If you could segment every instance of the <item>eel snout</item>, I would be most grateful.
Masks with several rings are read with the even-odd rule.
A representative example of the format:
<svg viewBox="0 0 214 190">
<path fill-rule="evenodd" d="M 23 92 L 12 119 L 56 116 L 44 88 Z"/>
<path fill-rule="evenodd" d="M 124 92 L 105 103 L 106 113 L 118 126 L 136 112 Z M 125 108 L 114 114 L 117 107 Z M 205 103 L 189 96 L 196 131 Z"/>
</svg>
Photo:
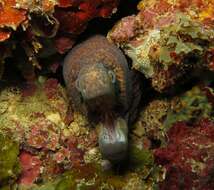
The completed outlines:
<svg viewBox="0 0 214 190">
<path fill-rule="evenodd" d="M 125 159 L 127 157 L 128 145 L 128 129 L 127 124 L 125 120 L 121 118 L 118 118 L 113 122 L 113 126 L 105 125 L 106 124 L 101 124 L 101 127 L 99 137 L 99 146 L 102 154 L 104 158 L 108 160 L 116 163 L 121 161 Z"/>
</svg>

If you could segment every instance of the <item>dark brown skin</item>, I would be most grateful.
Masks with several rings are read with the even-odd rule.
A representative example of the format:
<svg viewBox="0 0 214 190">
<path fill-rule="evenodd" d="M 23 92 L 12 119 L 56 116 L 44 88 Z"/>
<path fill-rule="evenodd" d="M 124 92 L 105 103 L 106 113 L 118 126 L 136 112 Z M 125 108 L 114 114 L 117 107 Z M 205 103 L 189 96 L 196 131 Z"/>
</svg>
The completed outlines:
<svg viewBox="0 0 214 190">
<path fill-rule="evenodd" d="M 132 82 L 133 74 L 132 72 L 128 67 L 125 57 L 119 49 L 114 45 L 108 42 L 105 37 L 97 35 L 78 45 L 69 52 L 64 61 L 63 70 L 63 74 L 67 89 L 69 95 L 74 109 L 81 111 L 85 114 L 91 115 L 95 115 L 95 111 L 97 113 L 96 117 L 98 120 L 106 130 L 100 135 L 100 140 L 99 142 L 102 154 L 108 159 L 121 160 L 122 158 L 117 156 L 126 150 L 127 146 L 127 132 L 123 132 L 120 127 L 120 123 L 117 123 L 119 117 L 126 122 L 122 122 L 123 128 L 128 126 L 127 114 L 133 105 L 132 98 L 135 98 L 133 93 L 136 89 L 132 89 L 133 81 Z"/>
<path fill-rule="evenodd" d="M 76 46 L 69 52 L 64 61 L 63 74 L 68 92 L 74 101 L 77 106 L 79 102 L 78 98 L 78 94 L 77 90 L 75 86 L 75 82 L 78 76 L 80 70 L 84 65 L 89 64 L 100 63 L 105 65 L 114 71 L 118 80 L 121 91 L 119 95 L 119 101 L 124 105 L 124 109 L 128 109 L 130 102 L 129 93 L 127 93 L 131 91 L 131 86 L 129 81 L 131 77 L 125 56 L 122 53 L 115 45 L 109 43 L 105 37 L 97 35 Z"/>
</svg>

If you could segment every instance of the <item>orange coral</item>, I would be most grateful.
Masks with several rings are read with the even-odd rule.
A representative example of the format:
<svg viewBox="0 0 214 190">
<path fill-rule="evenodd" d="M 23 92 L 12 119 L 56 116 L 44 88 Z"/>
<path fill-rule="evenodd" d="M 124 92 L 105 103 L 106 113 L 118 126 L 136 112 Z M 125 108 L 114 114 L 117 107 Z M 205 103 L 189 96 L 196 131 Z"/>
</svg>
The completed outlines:
<svg viewBox="0 0 214 190">
<path fill-rule="evenodd" d="M 9 31 L 7 31 L 0 29 L 0 42 L 7 40 L 10 36 L 11 32 Z"/>
<path fill-rule="evenodd" d="M 26 11 L 17 9 L 15 8 L 16 4 L 16 1 L 14 0 L 3 0 L 0 4 L 0 28 L 6 27 L 10 27 L 14 29 L 16 29 L 22 22 L 26 20 Z"/>
<path fill-rule="evenodd" d="M 55 3 L 55 2 L 48 0 L 43 0 L 42 3 L 42 7 L 44 11 L 49 12 L 47 11 L 52 11 L 54 9 Z"/>
</svg>

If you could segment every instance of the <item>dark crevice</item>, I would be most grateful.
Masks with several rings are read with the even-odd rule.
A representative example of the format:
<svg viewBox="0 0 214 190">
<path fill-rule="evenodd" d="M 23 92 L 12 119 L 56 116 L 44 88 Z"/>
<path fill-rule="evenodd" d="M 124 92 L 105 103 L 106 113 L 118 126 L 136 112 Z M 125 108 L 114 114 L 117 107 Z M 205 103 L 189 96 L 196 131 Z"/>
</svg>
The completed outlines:
<svg viewBox="0 0 214 190">
<path fill-rule="evenodd" d="M 108 32 L 115 24 L 117 22 L 122 18 L 128 16 L 135 14 L 137 14 L 137 4 L 141 1 L 139 0 L 121 0 L 116 13 L 111 16 L 111 18 L 96 18 L 90 21 L 87 28 L 79 37 L 77 43 L 80 41 L 83 41 L 91 36 L 95 35 L 96 34 L 100 34 L 106 36 Z"/>
</svg>

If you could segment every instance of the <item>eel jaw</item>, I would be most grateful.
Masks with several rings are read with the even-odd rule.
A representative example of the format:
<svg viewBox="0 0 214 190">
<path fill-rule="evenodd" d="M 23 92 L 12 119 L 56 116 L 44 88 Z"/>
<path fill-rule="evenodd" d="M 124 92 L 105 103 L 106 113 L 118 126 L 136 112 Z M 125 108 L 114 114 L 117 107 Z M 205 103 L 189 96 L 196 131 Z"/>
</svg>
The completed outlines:
<svg viewBox="0 0 214 190">
<path fill-rule="evenodd" d="M 111 127 L 101 124 L 101 128 L 99 136 L 99 147 L 103 157 L 108 160 L 114 163 L 117 163 L 121 161 L 126 159 L 127 155 L 128 147 L 128 129 L 127 124 L 125 120 L 121 118 L 118 118 L 114 121 L 113 126 L 114 127 Z"/>
</svg>

